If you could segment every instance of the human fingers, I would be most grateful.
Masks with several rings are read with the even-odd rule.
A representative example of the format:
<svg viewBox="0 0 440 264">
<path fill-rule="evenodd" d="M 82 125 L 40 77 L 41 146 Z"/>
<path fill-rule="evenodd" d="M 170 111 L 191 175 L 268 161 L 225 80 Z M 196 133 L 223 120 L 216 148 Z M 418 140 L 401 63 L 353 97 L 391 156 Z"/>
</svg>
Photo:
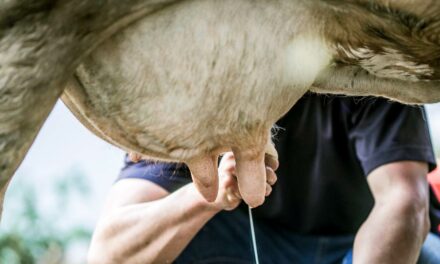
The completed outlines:
<svg viewBox="0 0 440 264">
<path fill-rule="evenodd" d="M 278 158 L 270 154 L 266 153 L 265 156 L 265 164 L 271 168 L 275 171 L 278 169 L 279 165 L 279 163 Z"/>
<path fill-rule="evenodd" d="M 135 163 L 139 162 L 142 158 L 142 155 L 139 154 L 134 152 L 130 152 L 128 155 L 130 160 Z"/>
<path fill-rule="evenodd" d="M 241 197 L 235 192 L 231 189 L 227 189 L 226 192 L 225 196 L 225 200 L 222 204 L 221 208 L 224 210 L 232 210 L 236 208 L 241 202 Z"/>
<path fill-rule="evenodd" d="M 268 184 L 270 185 L 274 185 L 276 183 L 277 179 L 276 173 L 274 171 L 271 167 L 266 166 L 266 179 Z"/>
<path fill-rule="evenodd" d="M 233 152 L 229 152 L 224 154 L 220 162 L 218 170 L 220 175 L 234 175 L 235 177 L 235 168 L 236 164 L 235 159 L 232 153 Z"/>
<path fill-rule="evenodd" d="M 265 197 L 266 195 L 266 197 L 270 195 L 272 191 L 272 186 L 270 184 L 266 184 Z"/>
<path fill-rule="evenodd" d="M 231 174 L 232 175 L 221 175 L 220 177 L 224 181 L 224 185 L 227 190 L 228 201 L 234 201 L 237 199 L 243 200 L 242 199 L 239 189 L 237 185 L 237 180 L 235 176 Z M 274 171 L 270 167 L 266 167 L 266 172 L 267 182 L 265 191 L 265 195 L 266 197 L 270 195 L 272 193 L 273 189 L 272 185 L 276 184 L 277 178 L 277 177 Z M 235 199 L 229 199 L 229 197 L 233 197 Z"/>
<path fill-rule="evenodd" d="M 227 152 L 223 154 L 222 159 L 223 160 L 233 160 L 235 159 L 234 156 L 233 152 L 229 151 L 231 152 Z"/>
</svg>

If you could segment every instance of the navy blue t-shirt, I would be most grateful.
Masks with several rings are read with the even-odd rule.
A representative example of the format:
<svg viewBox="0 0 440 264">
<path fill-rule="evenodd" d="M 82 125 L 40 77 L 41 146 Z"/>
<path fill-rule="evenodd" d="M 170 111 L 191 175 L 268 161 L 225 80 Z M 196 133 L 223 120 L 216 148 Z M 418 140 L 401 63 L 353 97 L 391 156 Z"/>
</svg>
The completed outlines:
<svg viewBox="0 0 440 264">
<path fill-rule="evenodd" d="M 301 234 L 316 235 L 333 235 L 354 234 L 365 220 L 373 206 L 374 201 L 368 186 L 366 176 L 377 167 L 390 162 L 406 160 L 428 162 L 431 171 L 435 166 L 435 159 L 423 107 L 407 106 L 382 99 L 370 98 L 342 97 L 307 94 L 277 123 L 278 127 L 274 141 L 279 154 L 280 165 L 277 171 L 278 180 L 271 194 L 262 206 L 255 209 L 255 218 L 273 225 L 281 226 Z M 170 164 L 147 161 L 132 163 L 126 160 L 126 165 L 122 170 L 119 178 L 142 178 L 153 182 L 171 192 L 190 182 L 190 173 L 186 166 L 179 164 Z"/>
</svg>

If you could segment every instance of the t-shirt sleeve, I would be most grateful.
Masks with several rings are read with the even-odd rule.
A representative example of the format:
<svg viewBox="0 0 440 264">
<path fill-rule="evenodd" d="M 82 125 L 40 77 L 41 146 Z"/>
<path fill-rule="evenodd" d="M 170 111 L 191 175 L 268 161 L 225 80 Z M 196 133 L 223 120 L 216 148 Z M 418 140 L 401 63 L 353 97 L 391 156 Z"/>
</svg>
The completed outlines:
<svg viewBox="0 0 440 264">
<path fill-rule="evenodd" d="M 120 173 L 117 181 L 122 179 L 133 178 L 142 179 L 150 181 L 160 186 L 169 192 L 172 192 L 187 184 L 191 182 L 191 174 L 188 168 L 185 164 L 181 163 L 170 163 L 147 160 L 142 160 L 136 163 L 130 161 L 127 154 L 124 162 L 125 164 Z"/>
<path fill-rule="evenodd" d="M 378 99 L 372 102 L 368 100 L 355 106 L 352 116 L 352 125 L 350 136 L 358 158 L 365 175 L 368 175 L 371 171 L 380 166 L 389 163 L 399 161 L 415 161 L 428 162 L 430 172 L 436 167 L 436 162 L 431 141 L 425 110 L 422 106 L 410 106 L 388 101 L 383 99 Z"/>
</svg>

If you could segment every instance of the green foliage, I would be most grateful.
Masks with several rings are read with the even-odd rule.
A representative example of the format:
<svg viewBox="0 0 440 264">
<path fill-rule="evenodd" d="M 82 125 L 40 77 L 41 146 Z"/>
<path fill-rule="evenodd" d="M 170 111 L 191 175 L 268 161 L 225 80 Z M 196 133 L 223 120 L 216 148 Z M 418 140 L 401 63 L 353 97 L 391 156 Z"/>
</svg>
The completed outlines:
<svg viewBox="0 0 440 264">
<path fill-rule="evenodd" d="M 48 210 L 40 205 L 41 202 L 37 193 L 37 187 L 35 183 L 32 184 L 23 180 L 14 183 L 14 188 L 11 188 L 7 202 L 13 203 L 13 208 L 4 213 L 11 222 L 5 229 L 8 231 L 0 233 L 0 263 L 22 264 L 43 263 L 64 263 L 64 256 L 69 247 L 77 243 L 82 244 L 88 243 L 91 236 L 91 229 L 81 226 L 63 226 L 65 217 L 69 210 L 69 206 L 75 200 L 87 201 L 87 199 L 90 195 L 90 190 L 84 174 L 80 170 L 73 169 L 57 181 L 49 189 L 56 204 Z"/>
</svg>

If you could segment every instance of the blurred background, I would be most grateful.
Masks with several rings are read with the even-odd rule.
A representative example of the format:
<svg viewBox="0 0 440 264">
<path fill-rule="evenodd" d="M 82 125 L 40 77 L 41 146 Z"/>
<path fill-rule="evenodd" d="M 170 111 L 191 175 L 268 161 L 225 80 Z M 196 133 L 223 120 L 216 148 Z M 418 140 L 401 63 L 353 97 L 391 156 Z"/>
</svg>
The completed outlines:
<svg viewBox="0 0 440 264">
<path fill-rule="evenodd" d="M 55 108 L 49 117 L 32 147 L 13 179 L 6 195 L 3 216 L 0 227 L 0 263 L 48 263 L 66 263 L 70 264 L 85 263 L 88 244 L 95 224 L 107 193 L 122 166 L 124 152 L 96 137 L 77 121 L 62 102 L 58 102 Z M 440 148 L 440 104 L 427 106 L 428 116 L 436 154 Z"/>
</svg>

